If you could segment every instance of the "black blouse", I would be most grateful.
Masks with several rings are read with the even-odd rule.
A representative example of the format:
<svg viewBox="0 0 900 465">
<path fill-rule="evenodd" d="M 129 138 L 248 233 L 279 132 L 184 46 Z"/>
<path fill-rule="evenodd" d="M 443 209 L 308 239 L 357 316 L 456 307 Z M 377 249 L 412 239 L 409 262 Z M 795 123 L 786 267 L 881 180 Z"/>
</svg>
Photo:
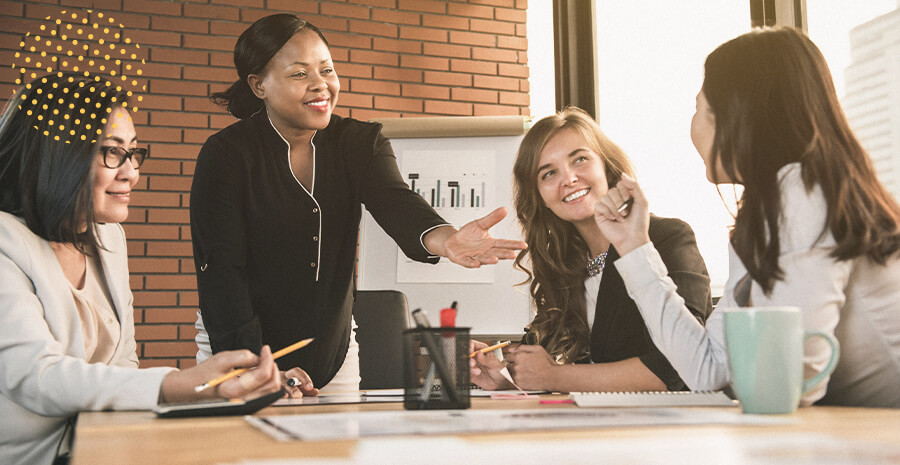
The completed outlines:
<svg viewBox="0 0 900 465">
<path fill-rule="evenodd" d="M 612 362 L 636 357 L 671 390 L 683 390 L 687 387 L 674 368 L 654 344 L 636 304 L 629 296 L 623 280 L 614 266 L 610 266 L 620 255 L 611 245 L 606 261 L 607 265 L 601 277 L 591 337 L 590 351 L 592 361 L 596 363 Z M 685 304 L 692 314 L 703 324 L 713 309 L 711 298 L 710 281 L 705 263 L 698 249 L 693 231 L 688 224 L 678 219 L 650 216 L 649 237 L 660 255 L 677 287 L 677 293 L 685 300 Z"/>
<path fill-rule="evenodd" d="M 402 179 L 389 141 L 381 133 L 381 125 L 333 116 L 328 126 L 314 134 L 315 160 L 312 196 L 291 174 L 288 145 L 271 124 L 265 111 L 225 128 L 208 139 L 198 155 L 191 193 L 191 227 L 201 314 L 210 338 L 212 352 L 245 348 L 258 352 L 262 344 L 269 344 L 274 351 L 307 337 L 316 338 L 310 346 L 278 359 L 282 371 L 298 366 L 308 372 L 317 387 L 327 384 L 342 365 L 348 345 L 355 286 L 354 275 L 362 203 L 411 260 L 435 263 L 439 258 L 430 256 L 420 241 L 422 233 L 435 226 L 447 223 L 419 196 L 412 192 Z"/>
<path fill-rule="evenodd" d="M 621 277 L 613 264 L 620 254 L 610 245 L 598 291 L 596 307 L 585 311 L 595 311 L 590 336 L 590 361 L 586 357 L 577 363 L 609 363 L 636 357 L 666 385 L 667 389 L 675 391 L 687 389 L 686 385 L 666 358 L 654 344 L 636 304 L 630 297 Z M 677 285 L 677 293 L 683 298 L 688 309 L 703 325 L 713 309 L 708 272 L 699 250 L 692 230 L 688 224 L 678 219 L 657 217 L 650 215 L 649 236 L 668 269 L 668 274 Z M 522 340 L 530 344 L 534 343 L 533 333 L 527 331 Z"/>
</svg>

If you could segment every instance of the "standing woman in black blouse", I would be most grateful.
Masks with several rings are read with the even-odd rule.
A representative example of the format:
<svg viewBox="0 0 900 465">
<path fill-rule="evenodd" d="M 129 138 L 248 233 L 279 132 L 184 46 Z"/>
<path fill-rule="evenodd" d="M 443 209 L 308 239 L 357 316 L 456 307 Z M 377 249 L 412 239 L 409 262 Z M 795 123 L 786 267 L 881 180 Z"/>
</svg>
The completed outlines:
<svg viewBox="0 0 900 465">
<path fill-rule="evenodd" d="M 441 256 L 470 269 L 515 257 L 515 251 L 525 247 L 524 242 L 493 239 L 487 231 L 507 214 L 502 208 L 457 230 L 445 222 L 421 197 L 411 191 L 401 178 L 390 144 L 381 133 L 381 125 L 332 115 L 341 88 L 326 39 L 316 27 L 292 14 L 276 14 L 259 19 L 239 37 L 233 55 L 239 80 L 224 92 L 211 98 L 241 120 L 209 137 L 198 156 L 191 193 L 191 223 L 201 316 L 198 320 L 198 360 L 218 351 L 241 348 L 257 350 L 265 343 L 277 349 L 304 338 L 315 337 L 313 345 L 277 360 L 286 380 L 294 376 L 302 382 L 291 394 L 316 395 L 318 386 L 336 390 L 359 389 L 358 349 L 351 324 L 357 237 L 362 203 L 410 259 L 434 264 Z"/>
</svg>

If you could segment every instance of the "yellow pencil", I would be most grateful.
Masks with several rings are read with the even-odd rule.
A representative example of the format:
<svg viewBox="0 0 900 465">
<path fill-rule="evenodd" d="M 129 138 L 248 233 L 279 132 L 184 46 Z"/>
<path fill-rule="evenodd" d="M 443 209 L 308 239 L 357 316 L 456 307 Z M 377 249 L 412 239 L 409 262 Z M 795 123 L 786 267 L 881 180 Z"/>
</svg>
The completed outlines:
<svg viewBox="0 0 900 465">
<path fill-rule="evenodd" d="M 195 387 L 195 392 L 201 392 L 207 388 L 216 386 L 227 380 L 246 372 L 250 368 L 240 368 L 226 374 L 218 377 L 208 382 Z M 272 356 L 274 360 L 286 355 L 307 345 L 312 342 L 314 338 L 307 338 L 277 351 Z"/>
<path fill-rule="evenodd" d="M 508 341 L 505 341 L 500 343 L 487 347 L 477 350 L 469 354 L 469 358 L 475 357 L 477 353 L 481 352 L 482 354 L 501 348 L 508 346 L 512 342 Z"/>
</svg>

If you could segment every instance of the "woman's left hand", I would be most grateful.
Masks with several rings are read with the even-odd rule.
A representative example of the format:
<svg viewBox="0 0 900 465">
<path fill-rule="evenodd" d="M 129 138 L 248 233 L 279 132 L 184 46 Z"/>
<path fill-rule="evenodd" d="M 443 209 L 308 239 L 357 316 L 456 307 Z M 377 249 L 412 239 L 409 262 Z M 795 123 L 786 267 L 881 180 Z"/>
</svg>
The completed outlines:
<svg viewBox="0 0 900 465">
<path fill-rule="evenodd" d="M 500 207 L 484 217 L 470 222 L 451 234 L 444 241 L 441 255 L 447 257 L 453 262 L 468 268 L 478 268 L 483 265 L 490 264 L 496 264 L 501 259 L 515 259 L 518 250 L 524 250 L 527 246 L 523 241 L 502 239 L 496 239 L 490 236 L 489 229 L 501 221 L 507 214 L 506 208 Z"/>
<path fill-rule="evenodd" d="M 550 381 L 553 377 L 552 370 L 559 366 L 553 359 L 543 346 L 537 345 L 522 345 L 510 349 L 504 357 L 508 368 L 517 385 L 523 389 L 530 390 L 553 390 Z"/>
</svg>

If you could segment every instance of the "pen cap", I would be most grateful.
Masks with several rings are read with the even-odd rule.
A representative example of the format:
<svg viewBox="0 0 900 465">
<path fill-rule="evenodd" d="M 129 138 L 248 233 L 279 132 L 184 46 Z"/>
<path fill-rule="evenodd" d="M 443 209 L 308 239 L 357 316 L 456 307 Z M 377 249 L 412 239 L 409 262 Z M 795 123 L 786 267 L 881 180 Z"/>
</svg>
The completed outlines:
<svg viewBox="0 0 900 465">
<path fill-rule="evenodd" d="M 417 309 L 412 310 L 411 314 L 416 327 L 425 328 L 431 327 L 430 325 L 425 311 L 420 308 L 415 308 Z"/>
<path fill-rule="evenodd" d="M 441 327 L 449 328 L 450 327 L 455 327 L 456 325 L 455 321 L 456 319 L 457 310 L 453 308 L 445 308 L 440 311 L 440 321 Z"/>
</svg>

